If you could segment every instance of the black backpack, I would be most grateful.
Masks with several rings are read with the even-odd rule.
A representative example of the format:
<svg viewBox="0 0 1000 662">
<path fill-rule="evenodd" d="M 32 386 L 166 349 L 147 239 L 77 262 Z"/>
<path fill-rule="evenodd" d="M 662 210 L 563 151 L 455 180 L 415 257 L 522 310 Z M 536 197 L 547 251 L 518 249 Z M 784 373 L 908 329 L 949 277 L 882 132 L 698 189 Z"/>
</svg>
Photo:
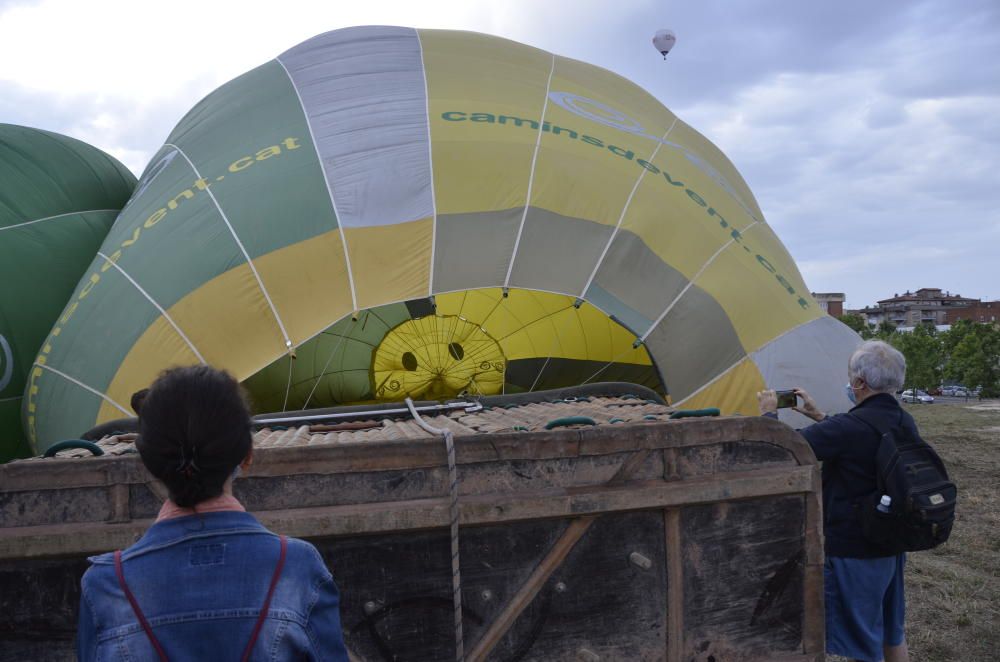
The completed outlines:
<svg viewBox="0 0 1000 662">
<path fill-rule="evenodd" d="M 880 442 L 876 457 L 877 490 L 865 498 L 860 505 L 859 514 L 864 535 L 872 543 L 886 549 L 889 554 L 930 549 L 948 540 L 954 522 L 957 488 L 949 479 L 945 466 L 935 450 L 915 432 L 904 427 L 902 410 L 897 424 L 888 428 L 868 420 L 863 409 L 851 413 L 879 434 Z M 891 497 L 890 508 L 878 509 L 883 495 Z"/>
</svg>

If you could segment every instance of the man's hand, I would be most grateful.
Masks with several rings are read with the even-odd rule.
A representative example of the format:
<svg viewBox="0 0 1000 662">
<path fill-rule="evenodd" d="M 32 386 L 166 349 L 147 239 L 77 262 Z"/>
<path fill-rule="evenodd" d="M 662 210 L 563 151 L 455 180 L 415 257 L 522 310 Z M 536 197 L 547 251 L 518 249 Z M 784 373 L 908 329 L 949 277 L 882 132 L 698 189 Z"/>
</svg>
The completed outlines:
<svg viewBox="0 0 1000 662">
<path fill-rule="evenodd" d="M 775 390 L 765 390 L 757 392 L 757 396 L 760 413 L 763 415 L 770 413 L 777 414 L 777 396 Z"/>
<path fill-rule="evenodd" d="M 818 422 L 825 418 L 826 414 L 821 411 L 813 398 L 803 389 L 798 387 L 794 389 L 797 395 L 802 401 L 802 407 L 797 406 L 792 409 Z"/>
</svg>

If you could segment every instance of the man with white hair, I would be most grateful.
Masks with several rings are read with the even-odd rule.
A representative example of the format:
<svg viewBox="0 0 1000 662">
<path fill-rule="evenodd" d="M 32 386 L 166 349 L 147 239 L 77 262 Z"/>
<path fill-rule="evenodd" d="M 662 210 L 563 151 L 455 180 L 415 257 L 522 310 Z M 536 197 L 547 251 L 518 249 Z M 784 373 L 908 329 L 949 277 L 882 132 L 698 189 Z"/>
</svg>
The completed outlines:
<svg viewBox="0 0 1000 662">
<path fill-rule="evenodd" d="M 859 511 L 865 499 L 877 489 L 876 453 L 881 439 L 878 429 L 900 426 L 917 431 L 912 417 L 902 409 L 893 393 L 904 385 L 906 360 L 898 350 L 881 341 L 869 341 L 862 344 L 850 358 L 848 366 L 849 383 L 845 387 L 846 396 L 856 406 L 847 413 L 828 416 L 820 410 L 810 395 L 801 388 L 794 389 L 803 402 L 796 410 L 818 422 L 800 431 L 822 463 L 825 551 L 826 652 L 866 662 L 901 662 L 910 660 L 904 634 L 905 609 L 903 575 L 905 556 L 880 547 L 864 537 Z M 758 392 L 759 409 L 764 416 L 777 417 L 777 395 L 772 389 Z"/>
</svg>

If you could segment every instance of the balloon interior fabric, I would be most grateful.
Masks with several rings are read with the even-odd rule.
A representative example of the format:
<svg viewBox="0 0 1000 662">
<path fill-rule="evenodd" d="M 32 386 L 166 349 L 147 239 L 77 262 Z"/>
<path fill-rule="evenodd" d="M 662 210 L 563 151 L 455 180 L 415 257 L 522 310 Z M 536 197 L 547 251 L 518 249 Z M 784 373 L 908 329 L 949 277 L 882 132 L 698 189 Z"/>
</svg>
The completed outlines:
<svg viewBox="0 0 1000 662">
<path fill-rule="evenodd" d="M 62 135 L 15 125 L 0 124 L 0 462 L 28 454 L 29 448 L 21 424 L 22 395 L 30 370 L 43 341 L 136 184 L 135 177 L 118 161 L 94 147 Z"/>
<path fill-rule="evenodd" d="M 845 364 L 858 336 L 817 307 L 787 251 L 768 226 L 744 181 L 720 151 L 645 91 L 610 71 L 504 39 L 475 33 L 390 27 L 363 27 L 332 31 L 309 40 L 212 92 L 182 119 L 154 158 L 40 353 L 24 411 L 26 426 L 39 449 L 100 423 L 129 414 L 128 399 L 167 366 L 205 361 L 228 369 L 247 384 L 259 410 L 531 390 L 623 378 L 653 387 L 684 407 L 719 406 L 726 412 L 755 413 L 754 393 L 765 385 L 810 387 L 828 409 L 842 408 Z"/>
<path fill-rule="evenodd" d="M 463 393 L 474 396 L 539 390 L 596 381 L 629 381 L 662 391 L 660 380 L 645 348 L 632 346 L 636 336 L 590 304 L 577 305 L 574 297 L 519 289 L 505 297 L 501 288 L 485 288 L 378 307 L 340 321 L 297 349 L 297 359 L 283 358 L 246 381 L 259 407 L 269 411 L 285 410 L 290 405 L 304 408 L 317 403 L 399 400 L 407 396 L 422 399 L 449 398 Z"/>
</svg>

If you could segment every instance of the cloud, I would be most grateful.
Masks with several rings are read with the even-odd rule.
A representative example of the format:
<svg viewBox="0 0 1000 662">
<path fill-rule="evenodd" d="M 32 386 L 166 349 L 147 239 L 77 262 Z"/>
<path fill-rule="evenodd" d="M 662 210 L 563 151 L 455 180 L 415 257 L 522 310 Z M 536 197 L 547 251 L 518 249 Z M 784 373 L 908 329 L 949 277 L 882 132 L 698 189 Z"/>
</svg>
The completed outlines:
<svg viewBox="0 0 1000 662">
<path fill-rule="evenodd" d="M 138 174 L 174 125 L 205 93 L 321 31 L 359 24 L 387 24 L 476 30 L 503 36 L 611 69 L 640 84 L 719 146 L 746 178 L 767 218 L 799 264 L 807 283 L 816 291 L 845 291 L 850 305 L 864 305 L 893 292 L 933 285 L 972 296 L 1000 298 L 1000 269 L 992 248 L 1000 237 L 1000 193 L 995 182 L 1000 163 L 1000 5 L 994 0 L 879 2 L 856 0 L 830 3 L 729 0 L 665 4 L 657 0 L 606 0 L 414 3 L 407 0 L 359 3 L 315 3 L 308 0 L 127 2 L 123 0 L 0 2 L 0 112 L 5 120 L 67 133 L 110 151 Z M 665 63 L 653 49 L 650 36 L 660 26 L 675 29 L 679 42 Z"/>
<path fill-rule="evenodd" d="M 980 297 L 1000 298 L 1000 271 L 989 244 L 1000 234 L 1000 214 L 995 179 L 1000 163 L 996 117 L 1000 110 L 999 72 L 1000 44 L 995 40 L 998 10 L 986 2 L 963 2 L 953 5 L 914 3 L 903 13 L 866 15 L 862 31 L 832 47 L 845 56 L 841 59 L 788 57 L 782 66 L 766 53 L 748 56 L 759 60 L 755 78 L 745 84 L 731 84 L 724 92 L 675 108 L 726 152 L 745 176 L 770 223 L 796 259 L 808 284 L 816 291 L 846 291 L 850 304 L 859 306 L 884 297 L 887 291 L 935 285 Z M 804 34 L 787 37 L 780 48 L 793 55 L 810 37 L 818 46 L 824 38 L 806 28 Z"/>
<path fill-rule="evenodd" d="M 172 0 L 168 2 L 45 0 L 32 3 L 8 3 L 0 6 L 0 107 L 5 121 L 50 129 L 77 137 L 109 151 L 138 174 L 177 121 L 201 98 L 227 81 L 263 63 L 318 32 L 358 24 L 428 25 L 457 28 L 470 24 L 491 26 L 490 12 L 471 6 L 444 4 L 436 7 L 404 1 L 351 4 L 285 0 L 281 2 Z"/>
</svg>

